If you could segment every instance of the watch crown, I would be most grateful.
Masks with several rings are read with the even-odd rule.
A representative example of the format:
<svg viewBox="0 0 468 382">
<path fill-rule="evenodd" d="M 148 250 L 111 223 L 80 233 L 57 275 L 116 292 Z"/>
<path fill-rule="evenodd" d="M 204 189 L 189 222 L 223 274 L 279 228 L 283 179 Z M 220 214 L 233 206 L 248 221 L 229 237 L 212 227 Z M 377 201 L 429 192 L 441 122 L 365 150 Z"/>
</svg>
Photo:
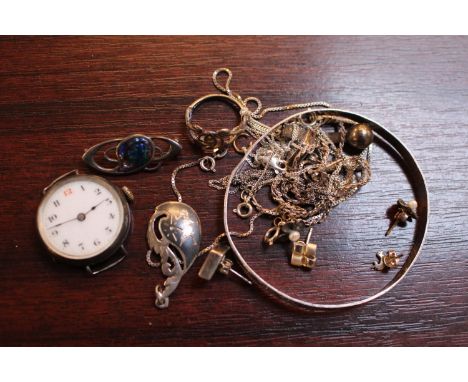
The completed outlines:
<svg viewBox="0 0 468 382">
<path fill-rule="evenodd" d="M 125 196 L 129 202 L 133 202 L 134 200 L 134 195 L 132 191 L 126 186 L 124 186 L 123 185 L 122 190 Z"/>
</svg>

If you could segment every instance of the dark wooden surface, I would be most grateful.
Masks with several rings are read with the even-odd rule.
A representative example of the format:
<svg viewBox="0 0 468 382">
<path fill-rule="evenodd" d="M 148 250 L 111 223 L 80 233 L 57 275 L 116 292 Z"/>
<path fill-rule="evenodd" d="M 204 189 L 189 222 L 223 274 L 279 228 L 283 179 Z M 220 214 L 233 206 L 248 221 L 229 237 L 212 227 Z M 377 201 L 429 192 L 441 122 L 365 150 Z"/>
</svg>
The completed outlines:
<svg viewBox="0 0 468 382">
<path fill-rule="evenodd" d="M 2 196 L 0 200 L 0 345 L 453 345 L 468 345 L 467 249 L 468 157 L 468 37 L 87 37 L 75 38 L 6 37 L 0 38 L 0 116 Z M 224 65 L 234 71 L 233 88 L 244 96 L 259 96 L 266 106 L 321 99 L 376 119 L 402 139 L 418 159 L 428 183 L 432 208 L 428 237 L 420 258 L 403 282 L 385 296 L 365 306 L 338 312 L 305 314 L 274 303 L 257 290 L 218 276 L 210 283 L 202 283 L 196 276 L 200 260 L 175 291 L 168 310 L 156 310 L 153 305 L 153 287 L 162 280 L 160 273 L 146 266 L 145 226 L 155 204 L 173 199 L 168 178 L 176 162 L 167 163 L 159 172 L 113 179 L 117 185 L 128 185 L 136 195 L 134 207 L 135 226 L 128 248 L 131 255 L 119 266 L 96 277 L 88 277 L 85 272 L 52 262 L 40 242 L 34 225 L 41 189 L 57 176 L 74 168 L 86 170 L 80 159 L 83 149 L 104 139 L 136 133 L 163 134 L 178 138 L 185 147 L 179 163 L 197 158 L 198 153 L 188 141 L 183 118 L 185 107 L 198 97 L 214 90 L 209 79 L 213 70 Z M 401 229 L 387 242 L 382 237 L 386 227 L 385 210 L 398 196 L 411 197 L 411 189 L 395 162 L 377 149 L 372 182 L 347 203 L 339 207 L 315 233 L 323 263 L 309 274 L 289 267 L 284 257 L 247 253 L 248 257 L 269 280 L 309 299 L 344 299 L 374 291 L 391 278 L 368 270 L 376 251 L 392 245 L 404 249 L 410 247 L 412 227 Z M 222 229 L 221 205 L 223 194 L 208 188 L 207 177 L 194 169 L 184 172 L 179 185 L 186 201 L 196 208 L 202 220 L 205 245 Z M 205 124 L 231 126 L 236 118 L 224 107 L 208 108 L 200 117 Z M 236 161 L 234 154 L 222 164 L 218 175 L 226 174 Z M 283 116 L 271 116 L 269 122 L 277 121 Z"/>
</svg>

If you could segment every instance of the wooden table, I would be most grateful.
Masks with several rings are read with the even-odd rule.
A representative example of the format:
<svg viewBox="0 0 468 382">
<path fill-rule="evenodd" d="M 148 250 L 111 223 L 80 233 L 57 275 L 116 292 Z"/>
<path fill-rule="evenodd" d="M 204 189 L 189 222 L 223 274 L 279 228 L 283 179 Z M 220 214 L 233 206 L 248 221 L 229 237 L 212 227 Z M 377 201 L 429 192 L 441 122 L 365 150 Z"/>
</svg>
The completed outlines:
<svg viewBox="0 0 468 382">
<path fill-rule="evenodd" d="M 0 221 L 2 244 L 0 251 L 0 345 L 379 345 L 468 345 L 467 249 L 468 157 L 468 39 L 461 37 L 4 37 L 0 39 L 0 132 L 2 141 Z M 170 307 L 162 312 L 154 307 L 153 285 L 163 280 L 159 271 L 146 266 L 146 224 L 156 204 L 174 199 L 168 179 L 176 164 L 196 159 L 200 154 L 188 140 L 184 122 L 184 109 L 197 97 L 214 91 L 210 78 L 214 69 L 225 66 L 234 70 L 232 88 L 243 96 L 258 96 L 266 106 L 322 99 L 337 107 L 352 110 L 379 121 L 404 141 L 419 161 L 428 182 L 432 210 L 427 241 L 416 264 L 402 283 L 384 297 L 361 307 L 335 312 L 307 314 L 277 305 L 256 289 L 220 275 L 207 284 L 197 278 L 200 259 L 172 297 Z M 185 148 L 178 162 L 172 161 L 155 174 L 139 174 L 111 179 L 117 184 L 130 186 L 137 198 L 133 206 L 135 225 L 128 248 L 130 256 L 116 268 L 93 278 L 78 269 L 51 262 L 36 233 L 35 215 L 43 187 L 54 178 L 74 168 L 89 172 L 80 159 L 84 149 L 103 140 L 137 132 L 177 137 Z M 412 196 L 408 183 L 392 160 L 378 151 L 373 162 L 373 180 L 346 203 L 338 207 L 313 235 L 319 246 L 319 264 L 311 273 L 288 267 L 286 254 L 247 253 L 260 272 L 268 272 L 272 281 L 315 300 L 348 298 L 372 291 L 391 277 L 369 270 L 377 249 L 409 248 L 414 227 L 398 228 L 389 240 L 382 237 L 388 224 L 384 211 L 399 197 Z M 186 201 L 195 207 L 202 219 L 205 245 L 222 230 L 222 193 L 209 188 L 206 180 L 214 178 L 194 169 L 185 171 L 178 182 Z M 236 117 L 226 106 L 216 105 L 203 111 L 198 117 L 206 126 L 233 127 Z M 217 176 L 227 175 L 239 158 L 233 153 L 221 163 Z M 269 116 L 269 124 L 284 116 Z"/>
</svg>

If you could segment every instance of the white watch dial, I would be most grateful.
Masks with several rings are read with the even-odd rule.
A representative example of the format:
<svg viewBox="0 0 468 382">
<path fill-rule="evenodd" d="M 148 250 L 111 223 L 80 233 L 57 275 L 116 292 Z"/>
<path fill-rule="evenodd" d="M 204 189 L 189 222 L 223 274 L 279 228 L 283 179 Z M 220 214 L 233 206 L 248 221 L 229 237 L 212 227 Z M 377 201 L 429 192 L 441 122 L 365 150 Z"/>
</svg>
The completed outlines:
<svg viewBox="0 0 468 382">
<path fill-rule="evenodd" d="M 124 223 L 124 206 L 116 190 L 107 183 L 98 181 L 93 177 L 78 175 L 58 183 L 58 187 L 52 187 L 43 199 L 39 208 L 37 218 L 40 234 L 47 247 L 60 256 L 74 260 L 88 259 L 98 255 L 107 250 L 117 239 Z"/>
</svg>

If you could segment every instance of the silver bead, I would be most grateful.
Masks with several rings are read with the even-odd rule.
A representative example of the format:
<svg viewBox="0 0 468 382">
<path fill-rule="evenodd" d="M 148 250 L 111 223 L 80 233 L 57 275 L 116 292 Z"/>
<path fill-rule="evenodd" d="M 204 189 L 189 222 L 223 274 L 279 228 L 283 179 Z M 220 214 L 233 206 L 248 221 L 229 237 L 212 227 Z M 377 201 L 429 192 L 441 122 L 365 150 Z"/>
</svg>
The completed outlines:
<svg viewBox="0 0 468 382">
<path fill-rule="evenodd" d="M 346 136 L 346 139 L 349 144 L 354 147 L 362 150 L 368 147 L 372 143 L 373 139 L 373 131 L 368 125 L 364 124 L 356 124 L 349 129 Z"/>
</svg>

